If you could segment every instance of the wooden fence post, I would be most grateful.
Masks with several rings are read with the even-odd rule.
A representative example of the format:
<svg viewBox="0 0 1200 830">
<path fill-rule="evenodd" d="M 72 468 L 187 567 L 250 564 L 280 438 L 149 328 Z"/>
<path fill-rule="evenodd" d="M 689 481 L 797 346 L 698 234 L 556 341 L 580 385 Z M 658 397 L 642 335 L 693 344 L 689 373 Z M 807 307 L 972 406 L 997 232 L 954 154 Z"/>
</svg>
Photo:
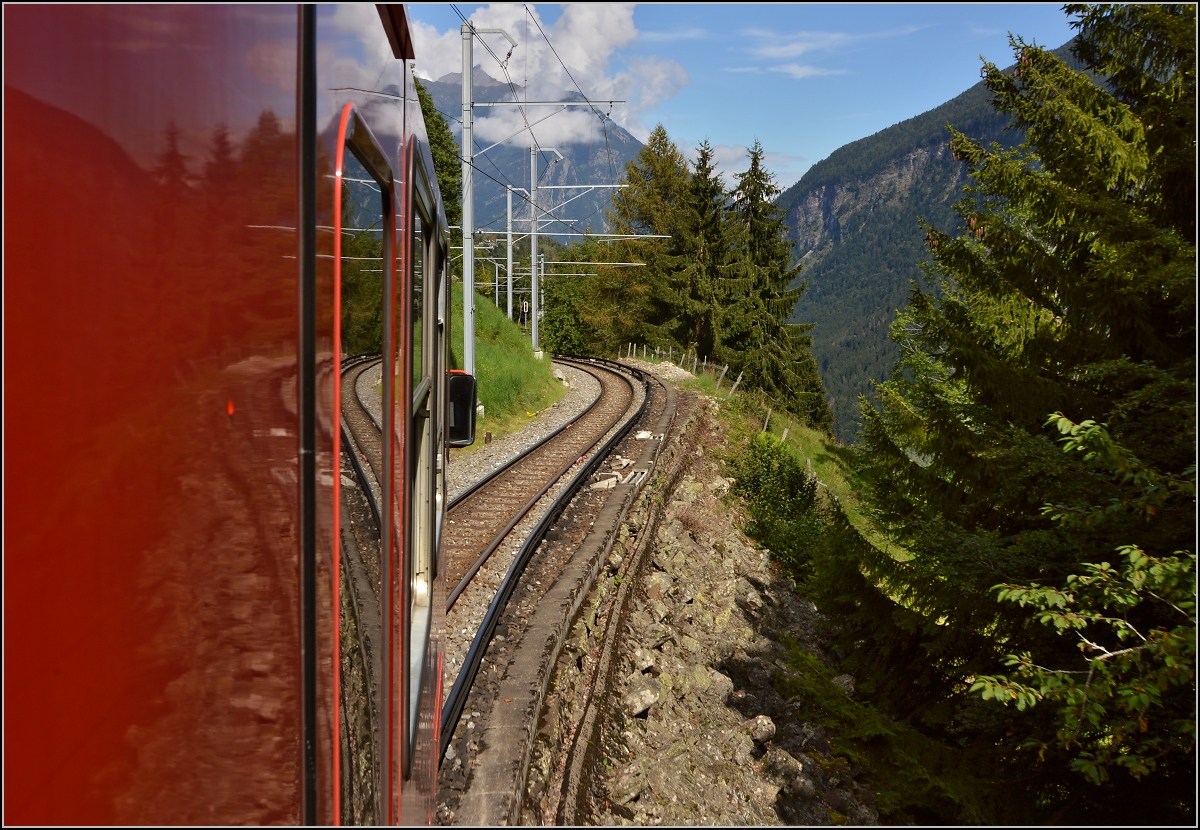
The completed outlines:
<svg viewBox="0 0 1200 830">
<path fill-rule="evenodd" d="M 717 380 L 716 386 L 714 392 L 719 392 L 720 386 L 727 371 L 728 365 L 726 364 L 722 370 Z"/>
<path fill-rule="evenodd" d="M 771 416 L 772 410 L 771 408 L 768 408 L 763 427 L 763 432 L 768 432 L 769 422 Z"/>
<path fill-rule="evenodd" d="M 781 443 L 785 443 L 788 435 L 789 428 L 785 426 L 781 439 Z"/>
<path fill-rule="evenodd" d="M 730 390 L 727 396 L 728 397 L 732 396 L 739 384 L 742 378 L 743 374 L 741 371 L 738 376 Z"/>
</svg>

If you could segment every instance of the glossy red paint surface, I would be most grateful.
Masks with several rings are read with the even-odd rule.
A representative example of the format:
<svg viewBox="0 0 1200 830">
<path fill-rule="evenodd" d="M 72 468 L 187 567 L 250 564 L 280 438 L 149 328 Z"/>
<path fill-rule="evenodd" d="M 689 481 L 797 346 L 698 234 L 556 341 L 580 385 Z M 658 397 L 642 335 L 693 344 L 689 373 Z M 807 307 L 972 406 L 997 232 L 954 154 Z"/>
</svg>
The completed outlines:
<svg viewBox="0 0 1200 830">
<path fill-rule="evenodd" d="M 5 822 L 21 824 L 180 824 L 297 823 L 301 814 L 298 465 L 297 9 L 289 6 L 8 6 L 4 10 L 5 145 L 4 350 L 5 392 Z M 337 113 L 354 101 L 399 177 L 394 201 L 408 207 L 406 150 L 425 138 L 410 74 L 392 54 L 375 6 L 350 4 L 317 10 L 317 701 L 318 821 L 334 822 L 336 775 L 334 515 L 337 456 L 335 396 L 334 176 Z M 431 821 L 436 774 L 436 724 L 441 705 L 442 617 L 433 615 L 412 776 L 390 771 L 401 821 Z M 405 220 L 392 222 L 399 274 Z M 440 576 L 433 586 L 433 608 L 441 609 L 446 592 Z M 408 493 L 400 460 L 392 489 Z M 404 496 L 393 535 L 404 539 Z M 407 424 L 408 406 L 397 406 L 397 424 Z"/>
<path fill-rule="evenodd" d="M 295 823 L 300 782 L 296 502 L 297 205 L 295 135 L 297 20 L 295 7 L 9 6 L 4 7 L 5 146 L 4 349 L 5 387 L 5 822 L 10 823 Z M 332 315 L 327 297 L 321 319 L 326 366 Z"/>
</svg>

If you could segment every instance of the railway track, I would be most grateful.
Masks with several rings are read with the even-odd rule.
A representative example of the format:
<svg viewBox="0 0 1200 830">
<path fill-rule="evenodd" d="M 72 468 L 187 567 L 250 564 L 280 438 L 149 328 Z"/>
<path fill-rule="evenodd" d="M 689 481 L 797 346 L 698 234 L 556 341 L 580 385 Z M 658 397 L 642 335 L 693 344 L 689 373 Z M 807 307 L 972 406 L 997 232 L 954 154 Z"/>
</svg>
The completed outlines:
<svg viewBox="0 0 1200 830">
<path fill-rule="evenodd" d="M 446 610 L 451 609 L 481 567 L 515 527 L 557 481 L 594 451 L 601 440 L 625 416 L 634 397 L 634 387 L 627 376 L 608 369 L 594 367 L 585 369 L 601 383 L 600 396 L 584 413 L 510 464 L 470 488 L 450 504 L 443 546 L 447 553 L 448 584 L 454 586 L 447 597 Z"/>
<path fill-rule="evenodd" d="M 521 822 L 522 799 L 547 687 L 571 625 L 602 568 L 614 566 L 608 555 L 634 498 L 653 470 L 664 438 L 671 431 L 675 416 L 673 392 L 648 376 L 639 376 L 644 400 L 620 434 L 611 436 L 603 465 L 590 468 L 581 478 L 596 485 L 583 490 L 554 514 L 548 514 L 523 547 L 521 556 L 529 565 L 504 608 L 488 626 L 480 626 L 480 635 L 490 626 L 495 635 L 470 686 L 456 730 L 454 718 L 443 716 L 443 742 L 448 743 L 439 778 L 439 823 L 482 825 Z"/>
<path fill-rule="evenodd" d="M 570 497 L 596 469 L 606 452 L 633 424 L 647 397 L 644 383 L 621 370 L 592 361 L 570 361 L 568 370 L 577 380 L 586 379 L 598 389 L 595 401 L 582 413 L 506 465 L 466 489 L 449 504 L 444 533 L 448 586 L 447 655 L 447 682 L 453 682 L 442 712 L 442 752 L 446 749 L 500 615 L 518 584 L 526 563 L 551 521 L 561 513 Z M 377 419 L 359 396 L 360 376 L 378 365 L 378 358 L 359 357 L 345 360 L 342 367 L 342 634 L 342 730 L 348 749 L 343 755 L 343 821 L 372 824 L 377 818 L 378 742 L 378 693 L 381 683 L 379 652 L 380 608 L 380 512 L 381 437 Z"/>
<path fill-rule="evenodd" d="M 458 569 L 449 566 L 450 581 L 459 576 L 447 620 L 447 682 L 453 682 L 442 710 L 441 751 L 445 754 L 500 618 L 536 548 L 549 527 L 615 444 L 631 428 L 646 402 L 645 382 L 632 378 L 628 371 L 605 367 L 600 361 L 559 361 L 594 378 L 602 390 L 591 407 L 504 469 L 471 487 L 451 504 L 444 544 L 468 553 L 458 555 Z M 471 540 L 468 547 L 455 537 L 465 514 L 463 538 Z M 502 500 L 507 507 L 494 511 L 491 500 Z M 464 506 L 479 511 L 463 513 Z M 489 527 L 491 532 L 480 532 L 480 527 Z"/>
</svg>

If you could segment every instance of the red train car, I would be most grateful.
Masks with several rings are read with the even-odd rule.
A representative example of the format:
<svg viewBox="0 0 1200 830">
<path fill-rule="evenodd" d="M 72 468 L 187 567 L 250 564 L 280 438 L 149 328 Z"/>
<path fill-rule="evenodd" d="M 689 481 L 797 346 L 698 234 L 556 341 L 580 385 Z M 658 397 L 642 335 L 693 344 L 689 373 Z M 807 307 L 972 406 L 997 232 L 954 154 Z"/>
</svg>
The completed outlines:
<svg viewBox="0 0 1200 830">
<path fill-rule="evenodd" d="M 440 707 L 444 589 L 438 559 L 447 431 L 448 235 L 411 70 L 411 42 L 402 6 L 6 5 L 4 9 L 4 476 L 4 821 L 11 824 L 159 824 L 338 823 L 346 818 L 341 697 L 339 358 L 344 352 L 343 270 L 376 273 L 383 379 L 382 663 L 377 744 L 378 819 L 385 823 L 428 823 L 433 817 Z M 378 235 L 377 255 L 350 257 L 340 241 L 368 232 Z"/>
</svg>

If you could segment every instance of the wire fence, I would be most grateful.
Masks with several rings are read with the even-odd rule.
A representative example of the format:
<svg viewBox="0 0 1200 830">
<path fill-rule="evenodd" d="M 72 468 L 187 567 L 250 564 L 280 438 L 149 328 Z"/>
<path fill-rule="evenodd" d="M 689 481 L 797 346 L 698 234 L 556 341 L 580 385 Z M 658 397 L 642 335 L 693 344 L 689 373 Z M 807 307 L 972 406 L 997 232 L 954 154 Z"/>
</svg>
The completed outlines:
<svg viewBox="0 0 1200 830">
<path fill-rule="evenodd" d="M 782 442 L 798 446 L 795 433 L 808 425 L 794 418 L 790 413 L 775 408 L 762 391 L 744 391 L 734 398 L 742 381 L 743 375 L 740 371 L 735 378 L 729 377 L 729 365 L 708 360 L 707 356 L 699 356 L 694 349 L 677 350 L 672 347 L 665 349 L 629 342 L 620 350 L 619 359 L 634 359 L 653 364 L 668 362 L 685 370 L 697 377 L 715 378 L 713 396 L 727 401 L 734 400 L 747 418 L 762 423 L 761 431 L 776 437 Z M 789 443 L 789 433 L 793 438 Z M 808 464 L 811 473 L 811 460 Z"/>
</svg>

